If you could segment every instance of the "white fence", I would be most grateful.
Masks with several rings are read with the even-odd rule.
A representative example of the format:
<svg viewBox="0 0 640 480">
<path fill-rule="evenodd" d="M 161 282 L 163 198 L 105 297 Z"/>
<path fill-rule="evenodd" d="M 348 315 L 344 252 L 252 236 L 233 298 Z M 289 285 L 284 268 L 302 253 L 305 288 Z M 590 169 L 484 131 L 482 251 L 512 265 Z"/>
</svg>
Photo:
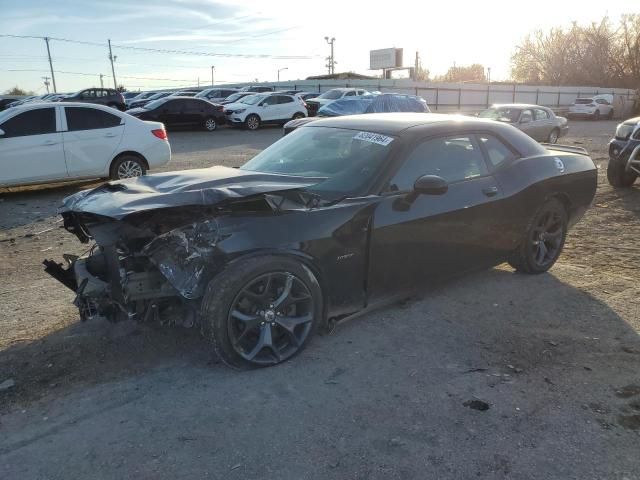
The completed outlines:
<svg viewBox="0 0 640 480">
<path fill-rule="evenodd" d="M 344 87 L 360 87 L 370 91 L 392 92 L 418 95 L 424 98 L 433 112 L 451 112 L 455 111 L 468 112 L 478 111 L 494 103 L 527 103 L 547 106 L 561 112 L 566 111 L 576 98 L 604 94 L 612 94 L 614 99 L 615 118 L 626 118 L 631 116 L 637 93 L 633 90 L 620 88 L 573 86 L 560 87 L 511 84 L 485 84 L 417 82 L 406 80 L 381 80 L 305 80 L 271 83 L 261 83 L 256 85 L 272 86 L 279 90 L 295 89 L 302 91 L 323 92 L 333 88 Z"/>
</svg>

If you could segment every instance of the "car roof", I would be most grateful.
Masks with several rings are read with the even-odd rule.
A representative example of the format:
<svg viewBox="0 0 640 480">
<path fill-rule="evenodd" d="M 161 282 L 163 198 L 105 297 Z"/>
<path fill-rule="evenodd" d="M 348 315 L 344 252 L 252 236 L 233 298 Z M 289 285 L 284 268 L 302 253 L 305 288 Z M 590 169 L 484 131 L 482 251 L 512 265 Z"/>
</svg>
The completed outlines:
<svg viewBox="0 0 640 480">
<path fill-rule="evenodd" d="M 418 126 L 424 126 L 432 124 L 442 124 L 447 122 L 458 125 L 462 123 L 477 124 L 487 124 L 495 122 L 462 115 L 425 113 L 396 112 L 394 113 L 377 113 L 334 117 L 319 119 L 313 122 L 310 126 L 324 126 L 329 127 L 371 131 L 378 133 L 384 133 L 392 135 L 397 135 L 410 128 Z"/>
<path fill-rule="evenodd" d="M 501 108 L 505 107 L 516 108 L 541 108 L 549 110 L 549 108 L 544 106 L 534 104 L 516 103 L 506 103 L 502 104 L 494 104 L 489 108 L 495 108 L 493 107 Z"/>
</svg>

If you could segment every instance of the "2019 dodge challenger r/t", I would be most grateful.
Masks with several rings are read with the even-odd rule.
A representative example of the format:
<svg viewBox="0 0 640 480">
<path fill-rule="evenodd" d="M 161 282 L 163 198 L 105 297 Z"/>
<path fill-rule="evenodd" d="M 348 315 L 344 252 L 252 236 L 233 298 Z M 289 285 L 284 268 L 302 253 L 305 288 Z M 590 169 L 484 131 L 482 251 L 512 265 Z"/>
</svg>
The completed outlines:
<svg viewBox="0 0 640 480">
<path fill-rule="evenodd" d="M 409 294 L 451 275 L 508 262 L 518 271 L 533 274 L 547 271 L 559 257 L 568 229 L 580 219 L 595 198 L 597 170 L 583 148 L 543 146 L 509 124 L 451 115 L 391 113 L 341 117 L 315 121 L 282 138 L 239 168 L 216 167 L 163 173 L 110 183 L 69 196 L 60 208 L 65 228 L 84 242 L 93 242 L 90 255 L 79 258 L 66 256 L 68 267 L 46 259 L 46 271 L 74 291 L 81 318 L 131 319 L 199 326 L 225 364 L 238 367 L 276 365 L 301 351 L 317 329 L 332 326 L 334 322 Z"/>
</svg>

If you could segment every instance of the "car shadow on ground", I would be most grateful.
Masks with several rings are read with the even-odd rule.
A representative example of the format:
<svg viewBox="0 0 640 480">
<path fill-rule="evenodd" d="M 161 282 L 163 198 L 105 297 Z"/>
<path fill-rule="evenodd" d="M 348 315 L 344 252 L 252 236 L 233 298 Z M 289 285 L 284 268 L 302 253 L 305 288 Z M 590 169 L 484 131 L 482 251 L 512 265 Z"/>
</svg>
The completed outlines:
<svg viewBox="0 0 640 480">
<path fill-rule="evenodd" d="M 99 323 L 76 324 L 28 345 L 16 345 L 0 353 L 0 369 L 16 386 L 2 393 L 5 431 L 0 450 L 7 478 L 73 478 L 100 464 L 102 478 L 130 476 L 132 466 L 146 478 L 174 478 L 187 471 L 192 478 L 205 478 L 207 472 L 240 472 L 238 478 L 263 478 L 266 470 L 276 478 L 423 478 L 427 470 L 436 478 L 533 478 L 532 465 L 543 478 L 565 478 L 568 471 L 577 478 L 620 478 L 637 467 L 633 438 L 640 427 L 640 337 L 611 308 L 590 295 L 558 280 L 554 275 L 523 276 L 497 268 L 448 282 L 418 297 L 341 324 L 332 335 L 316 338 L 302 354 L 278 367 L 241 372 L 220 365 L 196 332 L 126 325 L 114 327 Z M 293 449 L 305 455 L 280 455 Z"/>
</svg>

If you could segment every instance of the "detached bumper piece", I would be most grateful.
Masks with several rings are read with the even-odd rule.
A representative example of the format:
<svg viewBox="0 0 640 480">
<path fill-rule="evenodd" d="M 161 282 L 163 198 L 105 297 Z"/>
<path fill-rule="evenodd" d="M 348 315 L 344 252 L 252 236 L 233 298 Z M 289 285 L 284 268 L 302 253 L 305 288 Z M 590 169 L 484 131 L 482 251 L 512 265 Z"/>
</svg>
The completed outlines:
<svg viewBox="0 0 640 480">
<path fill-rule="evenodd" d="M 64 258 L 71 258 L 70 262 L 68 259 L 68 267 L 64 268 L 63 264 L 50 260 L 44 260 L 43 264 L 45 267 L 45 272 L 57 280 L 65 286 L 75 292 L 77 291 L 78 287 L 75 275 L 72 266 L 75 259 L 70 256 Z"/>
</svg>

